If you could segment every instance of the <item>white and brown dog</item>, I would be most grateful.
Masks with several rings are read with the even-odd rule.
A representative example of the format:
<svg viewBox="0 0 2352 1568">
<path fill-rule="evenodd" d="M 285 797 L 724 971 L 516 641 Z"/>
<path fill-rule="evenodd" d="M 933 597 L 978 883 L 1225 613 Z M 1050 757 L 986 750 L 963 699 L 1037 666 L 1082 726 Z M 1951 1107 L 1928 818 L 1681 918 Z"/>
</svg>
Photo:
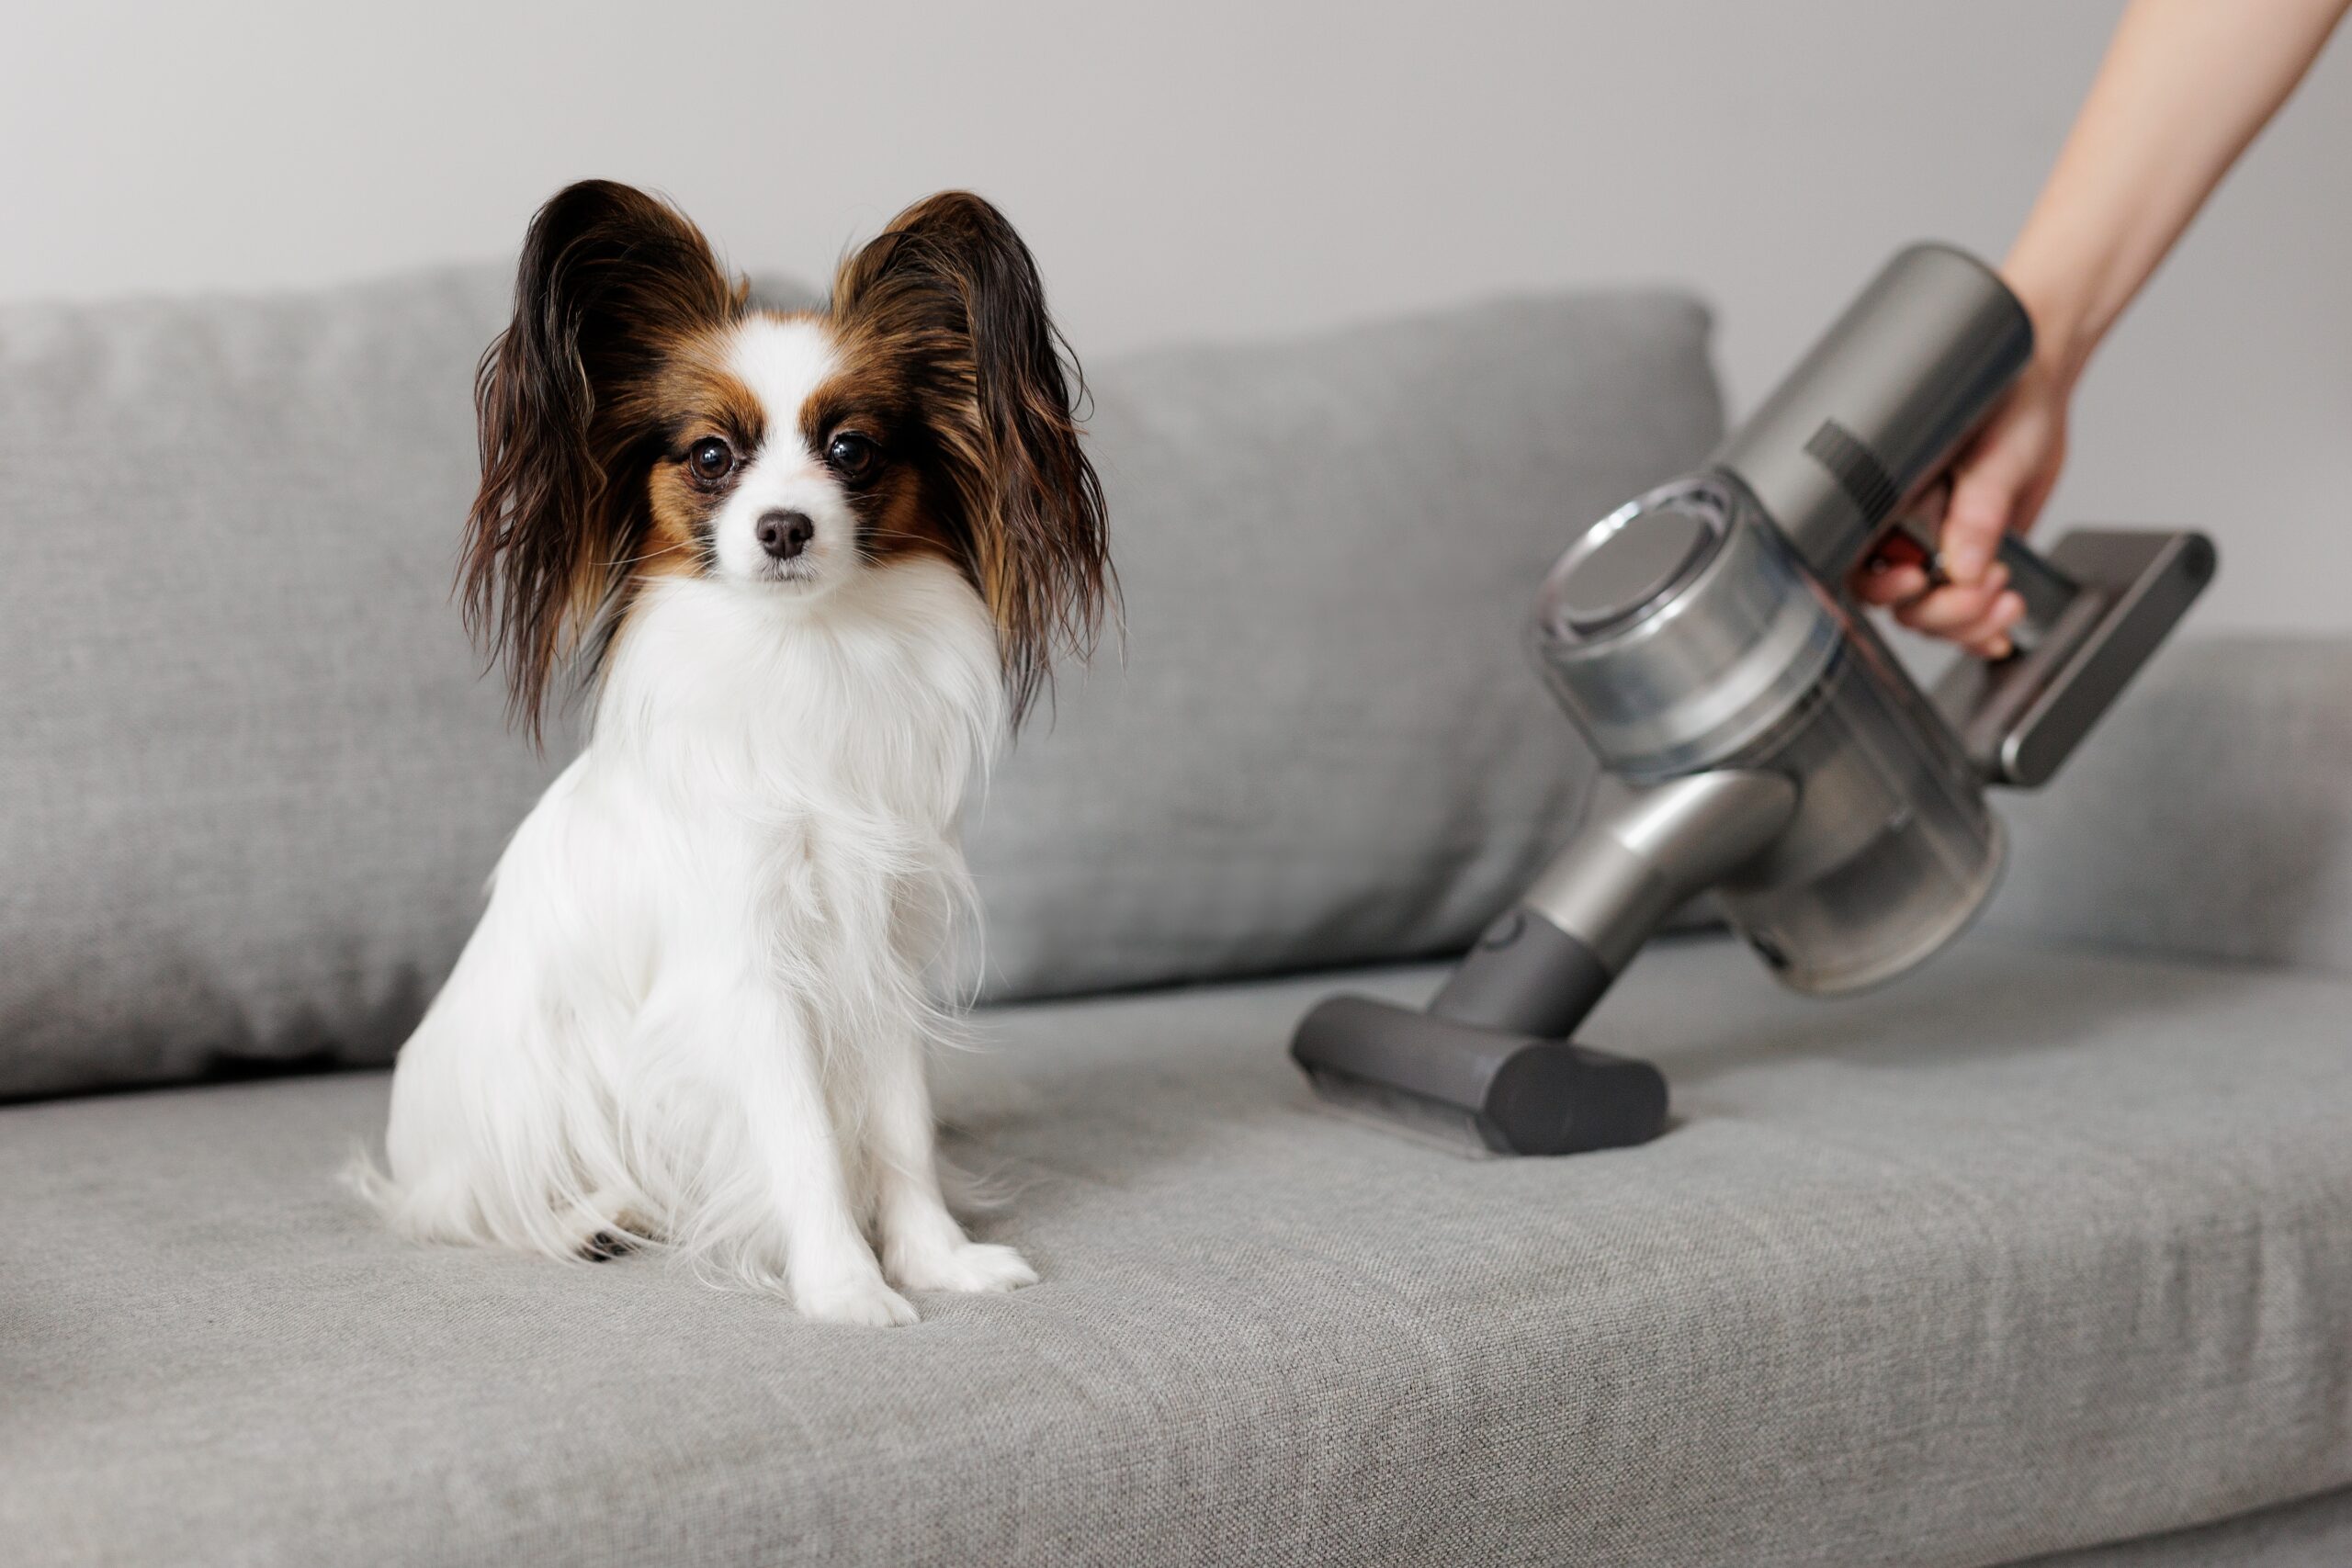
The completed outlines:
<svg viewBox="0 0 2352 1568">
<path fill-rule="evenodd" d="M 634 188 L 592 181 L 561 191 L 534 219 L 523 250 L 514 321 L 485 357 L 477 386 L 484 480 L 469 522 L 463 582 L 473 626 L 506 660 L 514 708 L 534 731 L 564 671 L 582 671 L 593 702 L 588 745 L 526 818 L 496 868 L 486 914 L 398 1062 L 387 1142 L 390 1171 L 360 1183 L 401 1232 L 419 1239 L 509 1245 L 567 1258 L 648 1244 L 788 1295 L 808 1317 L 879 1325 L 914 1321 L 901 1290 L 1007 1291 L 1036 1278 L 1013 1249 L 970 1241 L 943 1200 L 925 1055 L 953 1020 L 937 998 L 943 951 L 970 905 L 956 823 L 966 785 L 1038 692 L 1056 652 L 1090 645 L 1112 590 L 1102 493 L 1073 415 L 1077 389 L 1028 250 L 993 206 L 962 192 L 925 199 L 843 263 L 825 310 L 786 314 L 755 309 L 680 212 Z"/>
</svg>

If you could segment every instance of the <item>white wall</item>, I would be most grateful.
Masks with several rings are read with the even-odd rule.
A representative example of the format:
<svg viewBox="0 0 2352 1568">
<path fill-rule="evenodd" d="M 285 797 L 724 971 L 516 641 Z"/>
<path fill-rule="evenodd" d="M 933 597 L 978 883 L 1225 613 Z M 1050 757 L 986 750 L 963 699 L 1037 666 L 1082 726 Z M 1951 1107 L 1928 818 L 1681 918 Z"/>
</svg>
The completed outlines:
<svg viewBox="0 0 2352 1568">
<path fill-rule="evenodd" d="M 821 275 L 842 246 L 928 189 L 968 184 L 1001 201 L 1031 238 L 1082 355 L 1197 334 L 1254 334 L 1512 289 L 1601 279 L 1682 278 L 1720 302 L 1722 359 L 1736 401 L 1751 400 L 1894 243 L 1935 233 L 1998 255 L 2022 216 L 2097 60 L 2113 7 L 2083 0 L 1800 0 L 1645 3 L 1227 6 L 775 4 L 322 6 L 253 0 L 152 9 L 21 0 L 0 29 L 0 298 L 315 282 L 510 250 L 533 204 L 563 181 L 593 173 L 660 186 L 683 201 L 740 263 Z M 2352 46 L 2340 39 L 2096 365 L 2080 403 L 2076 460 L 2052 516 L 2199 521 L 2223 538 L 2226 567 L 2206 624 L 2352 627 Z"/>
</svg>

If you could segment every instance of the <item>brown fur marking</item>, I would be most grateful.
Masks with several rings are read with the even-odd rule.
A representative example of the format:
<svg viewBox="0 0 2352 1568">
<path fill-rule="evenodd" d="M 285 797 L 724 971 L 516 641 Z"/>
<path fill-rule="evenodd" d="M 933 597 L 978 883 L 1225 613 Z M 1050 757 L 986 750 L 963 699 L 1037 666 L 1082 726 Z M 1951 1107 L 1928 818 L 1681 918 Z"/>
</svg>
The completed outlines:
<svg viewBox="0 0 2352 1568">
<path fill-rule="evenodd" d="M 511 708 L 537 737 L 549 691 L 567 660 L 591 681 L 645 580 L 710 570 L 710 523 L 730 485 L 697 483 L 684 461 L 697 441 L 718 436 L 748 464 L 773 433 L 752 391 L 727 367 L 730 333 L 745 319 L 747 288 L 724 275 L 699 231 L 670 205 L 624 186 L 590 181 L 560 191 L 535 218 L 523 247 L 514 321 L 486 353 L 476 379 L 484 479 L 469 517 L 460 578 L 469 626 L 506 662 Z M 797 411 L 797 434 L 821 461 L 844 430 L 872 440 L 880 456 L 868 475 L 841 476 L 860 520 L 859 549 L 871 561 L 933 553 L 959 565 L 994 616 L 1014 722 L 1046 684 L 1057 652 L 1089 652 L 1115 594 L 1100 482 L 1079 440 L 1083 379 L 1049 317 L 1031 254 L 999 211 L 977 196 L 949 191 L 918 203 L 841 265 L 825 323 L 846 367 Z"/>
</svg>

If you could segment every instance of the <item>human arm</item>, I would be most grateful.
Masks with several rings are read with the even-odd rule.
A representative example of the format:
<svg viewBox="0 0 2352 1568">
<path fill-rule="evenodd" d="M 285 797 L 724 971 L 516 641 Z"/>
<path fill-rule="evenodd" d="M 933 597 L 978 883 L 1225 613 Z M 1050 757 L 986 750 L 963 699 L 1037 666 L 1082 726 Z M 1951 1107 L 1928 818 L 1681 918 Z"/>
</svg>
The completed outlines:
<svg viewBox="0 0 2352 1568">
<path fill-rule="evenodd" d="M 2068 405 L 2093 352 L 2188 226 L 2223 175 L 2301 80 L 2352 0 L 2132 0 L 2063 151 L 2001 271 L 2034 321 L 2035 354 L 2012 392 L 1956 463 L 1939 544 L 1945 583 L 1932 586 L 1924 567 L 1905 561 L 1859 573 L 1856 590 L 1867 602 L 1894 606 L 1902 623 L 1990 657 L 2003 653 L 2024 606 L 1994 556 L 2004 532 L 2029 528 L 2058 479 L 2066 454 Z"/>
</svg>

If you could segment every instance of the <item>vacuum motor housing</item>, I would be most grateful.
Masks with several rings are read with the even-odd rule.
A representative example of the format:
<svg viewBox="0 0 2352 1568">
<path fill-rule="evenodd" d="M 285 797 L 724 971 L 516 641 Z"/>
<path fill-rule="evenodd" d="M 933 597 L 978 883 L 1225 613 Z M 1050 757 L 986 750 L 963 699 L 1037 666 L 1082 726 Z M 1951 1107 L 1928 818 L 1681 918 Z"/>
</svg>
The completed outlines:
<svg viewBox="0 0 2352 1568">
<path fill-rule="evenodd" d="M 1669 484 L 1597 525 L 1563 557 L 1543 587 L 1532 641 L 1552 691 L 1608 768 L 1626 781 L 1653 782 L 1718 769 L 1777 773 L 1795 784 L 1794 813 L 1765 849 L 1713 886 L 1724 914 L 1789 986 L 1818 995 L 1855 990 L 1894 976 L 1934 952 L 1971 919 L 1997 882 L 2004 849 L 2001 829 L 1959 743 L 1866 623 L 1846 613 L 1734 475 L 1720 471 Z M 1631 610 L 1611 604 L 1630 557 L 1680 556 Z"/>
</svg>

